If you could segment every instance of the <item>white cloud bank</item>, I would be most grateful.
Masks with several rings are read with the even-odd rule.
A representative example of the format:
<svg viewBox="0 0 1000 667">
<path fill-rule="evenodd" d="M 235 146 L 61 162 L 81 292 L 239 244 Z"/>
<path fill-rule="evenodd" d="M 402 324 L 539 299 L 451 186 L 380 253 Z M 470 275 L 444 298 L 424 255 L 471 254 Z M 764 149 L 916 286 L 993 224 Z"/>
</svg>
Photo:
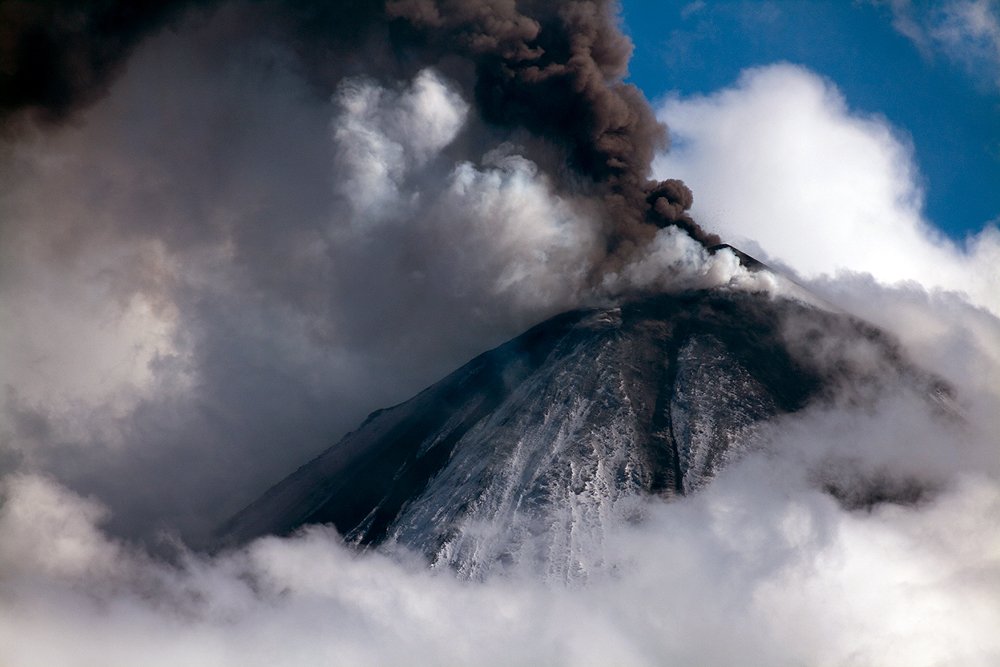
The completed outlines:
<svg viewBox="0 0 1000 667">
<path fill-rule="evenodd" d="M 869 273 L 882 283 L 915 282 L 926 287 L 966 292 L 974 302 L 1000 315 L 1000 232 L 992 225 L 960 246 L 941 235 L 922 215 L 922 187 L 908 140 L 881 118 L 852 113 L 836 86 L 803 68 L 786 64 L 746 70 L 736 85 L 704 97 L 666 100 L 658 116 L 670 126 L 675 144 L 671 152 L 656 159 L 654 172 L 684 179 L 696 194 L 693 213 L 706 226 L 751 253 L 757 252 L 810 278 L 843 270 Z"/>
<path fill-rule="evenodd" d="M 580 586 L 546 582 L 526 572 L 476 583 L 376 553 L 357 554 L 338 544 L 336 535 L 318 528 L 294 539 L 263 538 L 243 550 L 213 558 L 181 553 L 178 566 L 159 563 L 105 537 L 99 529 L 100 508 L 41 477 L 8 477 L 0 510 L 0 610 L 0 650 L 7 666 L 150 665 L 473 664 L 630 665 L 694 664 L 729 665 L 875 665 L 879 667 L 990 666 L 1000 657 L 1000 535 L 994 526 L 1000 502 L 995 441 L 996 414 L 972 420 L 965 430 L 934 420 L 921 400 L 899 396 L 867 411 L 817 410 L 780 424 L 766 454 L 746 458 L 697 495 L 673 504 L 649 503 L 639 525 L 623 525 L 603 543 L 609 569 Z M 913 508 L 882 504 L 871 511 L 847 512 L 812 482 L 811 475 L 845 456 L 860 469 L 916 470 L 944 481 L 942 492 Z M 977 412 L 997 403 L 996 393 L 971 401 Z M 975 346 L 962 355 L 983 362 Z"/>
</svg>

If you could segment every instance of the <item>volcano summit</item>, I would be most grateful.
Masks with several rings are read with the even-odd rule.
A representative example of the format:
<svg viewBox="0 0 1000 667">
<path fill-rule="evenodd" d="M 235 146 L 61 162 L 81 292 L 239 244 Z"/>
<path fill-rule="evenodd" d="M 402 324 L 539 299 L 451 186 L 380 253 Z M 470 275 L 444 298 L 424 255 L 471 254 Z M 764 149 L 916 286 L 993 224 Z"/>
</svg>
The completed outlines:
<svg viewBox="0 0 1000 667">
<path fill-rule="evenodd" d="M 401 547 L 424 554 L 433 564 L 447 564 L 473 578 L 510 563 L 537 563 L 549 576 L 573 578 L 593 567 L 610 522 L 627 519 L 649 493 L 670 498 L 698 490 L 730 462 L 760 444 L 759 432 L 772 419 L 824 400 L 869 401 L 879 390 L 879 377 L 902 376 L 925 396 L 939 396 L 948 389 L 909 365 L 887 335 L 853 318 L 766 294 L 717 289 L 640 297 L 610 306 L 578 310 L 559 315 L 475 359 L 404 403 L 372 413 L 358 429 L 280 482 L 223 527 L 224 543 L 234 544 L 267 534 L 287 535 L 308 524 L 332 524 L 350 543 L 391 549 Z M 859 359 L 879 361 L 877 371 Z"/>
</svg>

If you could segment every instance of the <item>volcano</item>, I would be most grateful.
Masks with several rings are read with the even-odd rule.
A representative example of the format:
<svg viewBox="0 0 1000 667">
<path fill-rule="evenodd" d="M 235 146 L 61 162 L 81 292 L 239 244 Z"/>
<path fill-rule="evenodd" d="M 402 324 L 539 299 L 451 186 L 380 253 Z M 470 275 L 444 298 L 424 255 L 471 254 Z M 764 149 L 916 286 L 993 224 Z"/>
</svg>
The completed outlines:
<svg viewBox="0 0 1000 667">
<path fill-rule="evenodd" d="M 287 535 L 309 524 L 332 524 L 347 542 L 363 547 L 404 548 L 474 578 L 511 562 L 535 562 L 551 575 L 571 577 L 588 567 L 611 523 L 625 519 L 639 501 L 652 495 L 671 498 L 697 491 L 727 465 L 759 445 L 761 430 L 776 418 L 827 400 L 871 401 L 886 373 L 909 376 L 909 383 L 930 397 L 947 389 L 909 364 L 888 335 L 847 315 L 793 300 L 729 289 L 648 295 L 562 314 L 481 355 L 404 403 L 372 413 L 359 428 L 281 481 L 227 523 L 222 530 L 224 544 L 238 544 L 262 535 Z"/>
</svg>

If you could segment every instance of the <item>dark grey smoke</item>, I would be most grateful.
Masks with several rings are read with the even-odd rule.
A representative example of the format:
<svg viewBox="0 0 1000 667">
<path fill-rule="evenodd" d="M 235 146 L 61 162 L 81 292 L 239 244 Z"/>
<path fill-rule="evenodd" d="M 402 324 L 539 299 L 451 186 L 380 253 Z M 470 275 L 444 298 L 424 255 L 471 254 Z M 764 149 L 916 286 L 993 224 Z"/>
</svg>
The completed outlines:
<svg viewBox="0 0 1000 667">
<path fill-rule="evenodd" d="M 692 202 L 691 192 L 679 181 L 650 182 L 649 165 L 656 150 L 667 147 L 666 127 L 659 123 L 639 89 L 623 82 L 633 45 L 616 24 L 616 3 L 606 0 L 566 3 L 465 2 L 461 0 L 390 0 L 386 8 L 390 16 L 405 19 L 445 51 L 463 53 L 476 64 L 475 94 L 481 114 L 488 121 L 505 126 L 524 127 L 563 146 L 573 170 L 591 180 L 603 194 L 616 231 L 607 239 L 612 252 L 619 244 L 647 240 L 651 234 L 640 225 L 648 221 L 659 227 L 678 225 L 707 246 L 720 242 L 718 238 L 702 231 L 686 212 Z"/>
<path fill-rule="evenodd" d="M 483 120 L 496 127 L 527 131 L 562 150 L 564 166 L 550 174 L 566 193 L 598 197 L 605 208 L 607 254 L 615 266 L 636 246 L 649 241 L 656 229 L 674 224 L 708 247 L 720 239 L 703 231 L 687 213 L 693 197 L 682 181 L 649 181 L 651 157 L 667 144 L 666 128 L 658 122 L 639 89 L 623 81 L 633 45 L 618 27 L 614 0 L 563 2 L 516 2 L 512 0 L 408 0 L 328 2 L 291 0 L 256 5 L 260 31 L 279 32 L 296 49 L 304 69 L 325 97 L 341 77 L 361 71 L 371 76 L 397 76 L 424 66 L 463 62 L 474 71 L 466 80 Z M 50 123 L 60 122 L 101 95 L 141 39 L 195 4 L 218 4 L 207 0 L 104 0 L 96 2 L 3 0 L 0 11 L 0 117 L 5 126 L 22 111 Z"/>
<path fill-rule="evenodd" d="M 3 0 L 0 4 L 0 118 L 5 119 L 14 112 L 29 109 L 45 122 L 61 122 L 79 108 L 96 100 L 106 89 L 134 46 L 148 33 L 158 28 L 192 4 L 192 0 Z"/>
</svg>

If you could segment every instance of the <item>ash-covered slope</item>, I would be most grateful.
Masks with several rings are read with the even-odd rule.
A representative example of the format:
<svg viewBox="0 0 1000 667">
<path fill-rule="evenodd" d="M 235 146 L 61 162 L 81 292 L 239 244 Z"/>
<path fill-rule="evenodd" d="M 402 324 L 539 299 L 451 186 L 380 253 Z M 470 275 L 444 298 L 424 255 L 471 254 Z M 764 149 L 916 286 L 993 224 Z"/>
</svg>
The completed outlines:
<svg viewBox="0 0 1000 667">
<path fill-rule="evenodd" d="M 877 357 L 897 373 L 911 373 L 891 342 L 879 332 L 848 317 L 766 295 L 718 290 L 646 297 L 611 307 L 575 311 L 552 318 L 500 347 L 483 354 L 405 403 L 373 413 L 357 430 L 279 483 L 224 527 L 225 543 L 236 543 L 267 534 L 287 534 L 306 524 L 331 523 L 351 542 L 362 545 L 405 546 L 474 577 L 505 561 L 535 561 L 552 576 L 573 577 L 599 556 L 607 522 L 621 519 L 622 506 L 644 494 L 681 495 L 704 485 L 723 466 L 753 445 L 755 432 L 766 419 L 799 409 L 848 384 L 862 401 L 865 392 L 877 390 L 877 375 L 852 363 L 852 351 L 828 342 L 832 331 L 868 348 L 862 357 Z M 798 345 L 786 342 L 789 327 L 794 328 Z"/>
</svg>

